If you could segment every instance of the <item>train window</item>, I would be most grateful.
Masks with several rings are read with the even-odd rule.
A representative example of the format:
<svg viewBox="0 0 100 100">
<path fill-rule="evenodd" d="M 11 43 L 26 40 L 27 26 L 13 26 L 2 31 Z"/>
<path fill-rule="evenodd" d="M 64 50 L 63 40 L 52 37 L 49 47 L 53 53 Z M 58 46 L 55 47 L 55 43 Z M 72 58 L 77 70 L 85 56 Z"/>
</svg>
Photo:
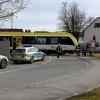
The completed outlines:
<svg viewBox="0 0 100 100">
<path fill-rule="evenodd" d="M 60 37 L 59 43 L 65 45 L 74 45 L 74 44 L 71 38 L 69 37 Z"/>
<path fill-rule="evenodd" d="M 46 44 L 46 38 L 44 37 L 38 37 L 37 39 L 37 43 L 40 44 Z"/>
<path fill-rule="evenodd" d="M 3 38 L 5 37 L 1 37 L 0 35 L 0 41 L 3 41 Z"/>
<path fill-rule="evenodd" d="M 56 37 L 51 37 L 50 40 L 50 44 L 58 44 L 58 38 Z"/>
<path fill-rule="evenodd" d="M 26 37 L 22 37 L 22 44 L 34 44 L 35 42 L 35 37 L 28 37 L 24 36 Z"/>
<path fill-rule="evenodd" d="M 46 37 L 46 44 L 50 44 L 50 37 Z"/>
<path fill-rule="evenodd" d="M 70 37 L 23 37 L 22 40 L 22 44 L 52 44 L 50 45 L 54 44 L 58 44 L 59 43 L 65 45 L 74 45 L 74 44 Z"/>
</svg>

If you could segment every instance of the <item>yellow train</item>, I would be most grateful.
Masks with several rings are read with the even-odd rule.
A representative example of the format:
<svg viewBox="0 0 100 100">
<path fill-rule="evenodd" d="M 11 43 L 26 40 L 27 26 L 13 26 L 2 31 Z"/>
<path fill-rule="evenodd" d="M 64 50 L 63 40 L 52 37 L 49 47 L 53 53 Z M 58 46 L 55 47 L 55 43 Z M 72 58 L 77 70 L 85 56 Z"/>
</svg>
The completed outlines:
<svg viewBox="0 0 100 100">
<path fill-rule="evenodd" d="M 10 42 L 10 48 L 13 49 L 14 49 L 19 46 L 32 46 L 32 45 L 38 48 L 39 49 L 43 50 L 47 52 L 50 51 L 54 51 L 59 43 L 60 43 L 62 48 L 64 51 L 64 52 L 72 50 L 75 50 L 75 46 L 79 44 L 78 43 L 75 37 L 71 34 L 67 32 L 0 32 L 0 40 L 9 40 Z"/>
</svg>

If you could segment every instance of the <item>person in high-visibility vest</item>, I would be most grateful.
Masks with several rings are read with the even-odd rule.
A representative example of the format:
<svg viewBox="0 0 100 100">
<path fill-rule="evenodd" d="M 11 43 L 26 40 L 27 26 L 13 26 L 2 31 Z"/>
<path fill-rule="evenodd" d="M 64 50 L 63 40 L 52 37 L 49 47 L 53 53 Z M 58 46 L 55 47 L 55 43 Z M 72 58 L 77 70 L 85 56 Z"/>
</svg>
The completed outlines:
<svg viewBox="0 0 100 100">
<path fill-rule="evenodd" d="M 62 48 L 59 43 L 56 49 L 57 54 L 57 58 L 61 57 L 60 56 L 61 53 L 62 55 Z"/>
<path fill-rule="evenodd" d="M 93 47 L 90 47 L 88 51 L 89 52 L 89 56 L 93 56 Z"/>
<path fill-rule="evenodd" d="M 76 49 L 77 56 L 80 56 L 81 49 L 81 45 L 79 44 L 78 44 L 75 49 Z"/>
</svg>

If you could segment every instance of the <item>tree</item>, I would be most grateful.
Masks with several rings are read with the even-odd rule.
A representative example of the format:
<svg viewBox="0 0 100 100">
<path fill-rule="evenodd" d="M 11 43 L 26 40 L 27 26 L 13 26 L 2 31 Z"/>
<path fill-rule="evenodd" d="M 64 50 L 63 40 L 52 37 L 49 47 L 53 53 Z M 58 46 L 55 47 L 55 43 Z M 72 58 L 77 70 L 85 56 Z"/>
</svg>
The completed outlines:
<svg viewBox="0 0 100 100">
<path fill-rule="evenodd" d="M 82 32 L 81 34 L 80 32 L 80 37 L 84 37 L 84 31 L 95 19 L 95 18 L 90 16 L 86 19 L 85 23 L 84 28 Z"/>
<path fill-rule="evenodd" d="M 29 0 L 0 0 L 0 20 L 3 20 L 11 18 L 14 14 L 24 9 L 24 7 L 25 9 Z"/>
<path fill-rule="evenodd" d="M 61 11 L 60 11 L 58 19 L 60 23 L 58 24 L 60 29 L 63 31 L 66 31 L 72 33 L 77 39 L 79 36 L 79 35 L 83 30 L 85 26 L 86 21 L 85 20 L 86 18 L 85 13 L 78 8 L 78 4 L 75 2 L 73 2 L 70 6 L 66 4 L 68 3 L 64 2 L 63 1 L 62 6 Z"/>
<path fill-rule="evenodd" d="M 27 30 L 26 28 L 25 32 L 29 32 L 30 34 L 31 30 L 29 29 Z"/>
<path fill-rule="evenodd" d="M 95 18 L 90 16 L 87 20 L 86 23 L 86 27 L 88 27 L 95 19 Z"/>
</svg>

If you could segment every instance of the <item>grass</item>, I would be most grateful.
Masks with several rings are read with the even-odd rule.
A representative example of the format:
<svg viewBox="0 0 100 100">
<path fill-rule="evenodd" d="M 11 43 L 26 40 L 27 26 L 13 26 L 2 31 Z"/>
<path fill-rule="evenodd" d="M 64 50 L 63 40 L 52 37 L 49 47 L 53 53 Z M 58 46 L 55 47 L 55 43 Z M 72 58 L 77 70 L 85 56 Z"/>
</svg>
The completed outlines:
<svg viewBox="0 0 100 100">
<path fill-rule="evenodd" d="M 70 97 L 65 99 L 66 100 L 100 100 L 100 87 L 99 87 L 95 89 L 84 93 L 79 95 Z M 94 53 L 93 56 L 99 59 L 100 59 L 100 53 Z"/>
<path fill-rule="evenodd" d="M 91 91 L 89 91 L 87 92 L 77 96 L 73 96 L 65 99 L 66 100 L 100 100 L 100 87 L 95 89 Z"/>
<path fill-rule="evenodd" d="M 99 59 L 100 59 L 100 53 L 94 53 L 93 56 Z"/>
</svg>

